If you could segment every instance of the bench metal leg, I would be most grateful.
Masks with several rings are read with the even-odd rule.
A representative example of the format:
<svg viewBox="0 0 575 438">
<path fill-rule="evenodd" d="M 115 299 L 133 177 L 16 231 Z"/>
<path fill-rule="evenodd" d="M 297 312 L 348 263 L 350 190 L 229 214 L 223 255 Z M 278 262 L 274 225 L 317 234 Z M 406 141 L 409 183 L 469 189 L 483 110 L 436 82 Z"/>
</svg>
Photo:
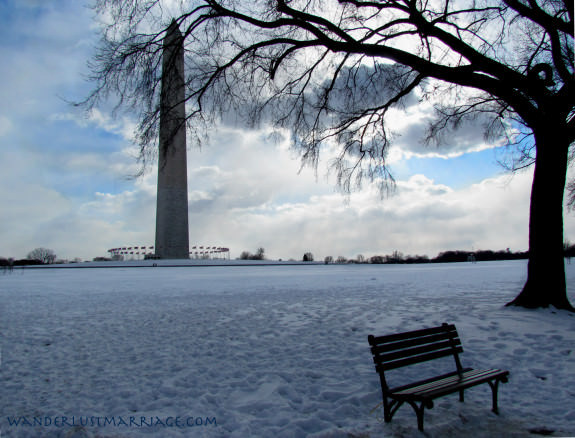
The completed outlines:
<svg viewBox="0 0 575 438">
<path fill-rule="evenodd" d="M 415 412 L 417 417 L 418 425 L 418 430 L 422 432 L 423 432 L 424 428 L 424 410 L 426 407 L 430 409 L 434 406 L 432 401 L 422 402 L 418 407 L 416 403 L 416 402 L 411 401 L 407 402 L 411 405 Z"/>
<path fill-rule="evenodd" d="M 403 402 L 397 400 L 393 400 L 389 401 L 385 396 L 384 398 L 384 418 L 385 422 L 391 422 L 392 418 L 396 412 L 403 403 Z"/>
<path fill-rule="evenodd" d="M 489 386 L 491 387 L 492 393 L 492 410 L 495 414 L 499 414 L 498 407 L 498 391 L 499 379 L 498 379 L 493 382 L 494 381 L 488 381 Z"/>
</svg>

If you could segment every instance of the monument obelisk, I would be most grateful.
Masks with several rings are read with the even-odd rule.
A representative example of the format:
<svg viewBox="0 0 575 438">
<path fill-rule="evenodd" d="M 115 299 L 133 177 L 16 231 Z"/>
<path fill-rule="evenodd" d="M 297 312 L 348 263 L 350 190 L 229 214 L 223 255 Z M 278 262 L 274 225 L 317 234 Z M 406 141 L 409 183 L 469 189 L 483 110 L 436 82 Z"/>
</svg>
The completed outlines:
<svg viewBox="0 0 575 438">
<path fill-rule="evenodd" d="M 162 73 L 160 105 L 160 114 L 156 224 L 155 253 L 159 258 L 174 259 L 180 259 L 189 258 L 188 199 L 186 149 L 185 114 L 184 57 L 183 38 L 174 19 L 166 32 L 163 44 Z"/>
</svg>

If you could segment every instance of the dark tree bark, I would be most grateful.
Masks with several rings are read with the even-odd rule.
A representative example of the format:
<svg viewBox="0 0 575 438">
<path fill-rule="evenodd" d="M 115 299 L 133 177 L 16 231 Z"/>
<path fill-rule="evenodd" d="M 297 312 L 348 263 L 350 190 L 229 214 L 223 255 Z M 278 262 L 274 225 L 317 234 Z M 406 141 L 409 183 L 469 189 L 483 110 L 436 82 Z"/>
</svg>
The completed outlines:
<svg viewBox="0 0 575 438">
<path fill-rule="evenodd" d="M 541 129 L 534 132 L 537 148 L 530 207 L 528 276 L 522 291 L 509 305 L 521 306 L 529 308 L 547 307 L 551 305 L 557 308 L 575 311 L 567 298 L 563 248 L 563 202 L 568 162 L 569 140 L 564 133 Z M 553 124 L 552 119 L 546 122 Z"/>
</svg>

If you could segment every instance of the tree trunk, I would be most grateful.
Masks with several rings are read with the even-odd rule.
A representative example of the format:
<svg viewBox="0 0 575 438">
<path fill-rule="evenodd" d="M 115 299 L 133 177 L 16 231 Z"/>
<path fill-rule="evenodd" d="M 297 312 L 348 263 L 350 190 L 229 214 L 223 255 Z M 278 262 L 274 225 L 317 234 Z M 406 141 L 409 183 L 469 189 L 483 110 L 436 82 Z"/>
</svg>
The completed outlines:
<svg viewBox="0 0 575 438">
<path fill-rule="evenodd" d="M 568 152 L 569 142 L 563 134 L 548 128 L 557 124 L 552 122 L 541 132 L 535 130 L 536 156 L 530 206 L 528 277 L 522 291 L 513 301 L 507 304 L 530 308 L 547 307 L 551 305 L 557 308 L 575 311 L 567 298 L 563 248 L 563 200 L 568 162 Z"/>
</svg>

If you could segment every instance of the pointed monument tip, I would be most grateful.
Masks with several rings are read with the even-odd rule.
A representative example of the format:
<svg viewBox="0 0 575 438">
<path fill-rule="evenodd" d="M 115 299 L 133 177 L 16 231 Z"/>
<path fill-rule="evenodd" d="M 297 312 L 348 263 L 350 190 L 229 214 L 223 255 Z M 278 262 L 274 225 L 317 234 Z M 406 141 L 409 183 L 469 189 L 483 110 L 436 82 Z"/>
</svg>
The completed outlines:
<svg viewBox="0 0 575 438">
<path fill-rule="evenodd" d="M 168 44 L 169 45 L 173 44 L 174 40 L 178 40 L 182 38 L 182 35 L 179 28 L 179 25 L 176 19 L 174 19 L 176 18 L 172 19 L 171 23 L 166 30 L 164 45 Z"/>
<path fill-rule="evenodd" d="M 179 25 L 176 19 L 174 17 L 167 29 L 166 33 L 169 34 L 178 33 L 180 32 L 179 27 Z"/>
</svg>

